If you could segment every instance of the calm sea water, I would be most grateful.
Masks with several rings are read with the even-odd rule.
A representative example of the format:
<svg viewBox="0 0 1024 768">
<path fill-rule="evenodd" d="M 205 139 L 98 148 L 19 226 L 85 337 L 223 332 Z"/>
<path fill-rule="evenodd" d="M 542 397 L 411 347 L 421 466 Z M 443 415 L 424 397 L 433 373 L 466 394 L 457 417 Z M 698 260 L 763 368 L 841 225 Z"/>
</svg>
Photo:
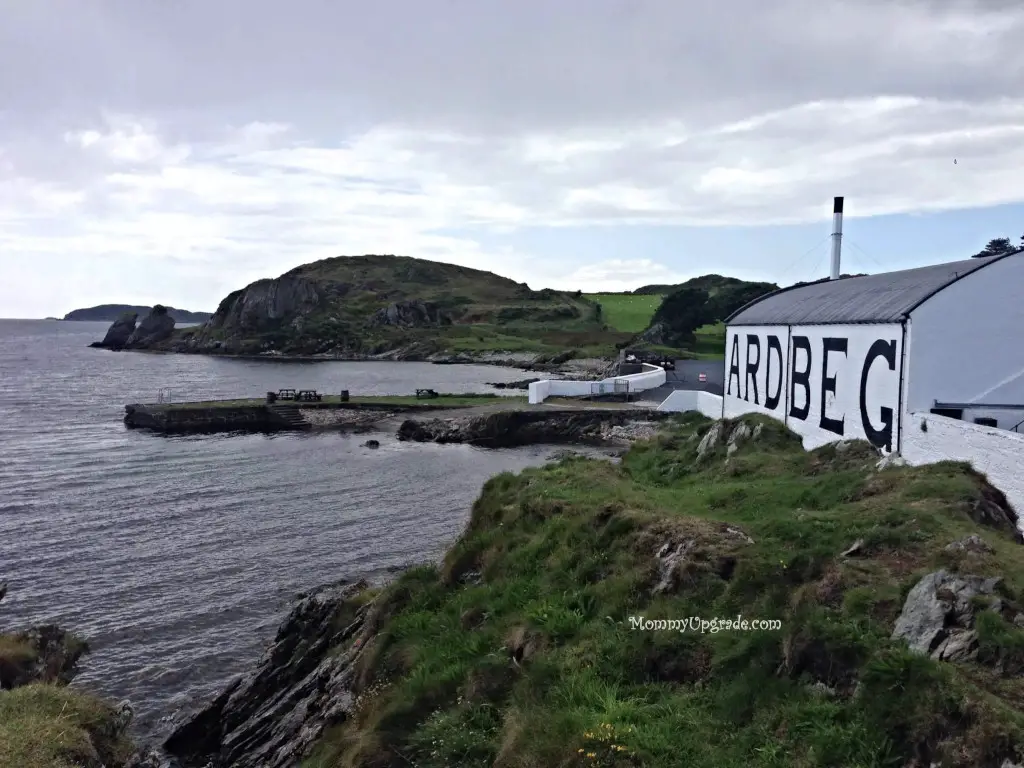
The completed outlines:
<svg viewBox="0 0 1024 768">
<path fill-rule="evenodd" d="M 485 450 L 468 447 L 400 443 L 385 434 L 377 451 L 361 447 L 367 437 L 305 434 L 166 437 L 126 429 L 121 422 L 125 403 L 154 401 L 163 389 L 177 399 L 255 396 L 284 387 L 372 394 L 411 394 L 417 386 L 452 392 L 490 390 L 484 382 L 522 379 L 522 371 L 485 366 L 441 366 L 413 363 L 288 363 L 105 351 L 86 347 L 105 333 L 107 323 L 0 320 L 0 578 L 10 581 L 9 595 L 0 605 L 0 629 L 52 621 L 85 635 L 93 649 L 75 683 L 115 699 L 132 698 L 141 736 L 163 736 L 174 714 L 218 693 L 229 680 L 252 665 L 299 591 L 339 578 L 379 577 L 405 564 L 438 556 L 457 537 L 484 480 L 497 473 L 543 463 L 554 449 Z"/>
</svg>

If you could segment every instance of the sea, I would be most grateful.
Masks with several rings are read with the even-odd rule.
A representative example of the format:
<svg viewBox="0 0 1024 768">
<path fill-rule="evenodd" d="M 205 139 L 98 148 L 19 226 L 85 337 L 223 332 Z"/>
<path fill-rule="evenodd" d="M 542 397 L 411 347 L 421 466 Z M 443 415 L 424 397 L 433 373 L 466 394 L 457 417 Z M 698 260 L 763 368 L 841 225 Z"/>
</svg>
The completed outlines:
<svg viewBox="0 0 1024 768">
<path fill-rule="evenodd" d="M 87 347 L 105 333 L 108 323 L 0 319 L 0 581 L 8 581 L 8 595 L 0 604 L 0 631 L 53 622 L 82 635 L 92 648 L 73 684 L 117 701 L 130 698 L 136 711 L 135 735 L 148 742 L 159 741 L 188 713 L 220 692 L 233 678 L 251 669 L 300 592 L 341 579 L 385 580 L 406 565 L 438 559 L 463 529 L 483 482 L 496 474 L 542 464 L 557 450 L 552 447 L 494 450 L 467 446 L 403 443 L 383 433 L 377 451 L 363 446 L 368 437 L 335 433 L 233 434 L 170 437 L 124 427 L 125 404 L 259 396 L 284 387 L 362 394 L 412 394 L 418 386 L 445 392 L 495 392 L 487 383 L 523 379 L 523 371 L 493 367 L 400 362 L 290 362 L 110 351 Z"/>
</svg>

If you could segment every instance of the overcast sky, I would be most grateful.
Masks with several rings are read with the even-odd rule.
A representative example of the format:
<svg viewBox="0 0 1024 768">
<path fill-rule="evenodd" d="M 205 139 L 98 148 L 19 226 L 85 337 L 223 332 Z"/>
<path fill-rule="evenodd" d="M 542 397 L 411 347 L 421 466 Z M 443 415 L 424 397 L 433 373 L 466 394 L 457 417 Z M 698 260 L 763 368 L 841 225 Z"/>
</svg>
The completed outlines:
<svg viewBox="0 0 1024 768">
<path fill-rule="evenodd" d="M 545 287 L 618 290 L 710 272 L 786 282 L 825 276 L 832 195 L 846 195 L 849 270 L 878 271 L 968 256 L 992 236 L 1024 234 L 1024 4 L 830 0 L 375 0 L 0 0 L 0 317 L 38 317 L 103 302 L 163 303 L 210 311 L 227 292 L 317 258 L 343 254 L 392 253 L 465 264 Z"/>
</svg>

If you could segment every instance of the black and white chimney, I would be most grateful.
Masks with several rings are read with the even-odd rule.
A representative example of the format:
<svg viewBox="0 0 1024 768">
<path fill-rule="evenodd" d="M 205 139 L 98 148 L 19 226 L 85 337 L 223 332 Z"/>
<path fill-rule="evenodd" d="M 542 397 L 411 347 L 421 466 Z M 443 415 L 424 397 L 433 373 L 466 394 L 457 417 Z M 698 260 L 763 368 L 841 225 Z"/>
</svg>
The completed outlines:
<svg viewBox="0 0 1024 768">
<path fill-rule="evenodd" d="M 834 197 L 833 222 L 832 244 L 831 257 L 831 269 L 830 280 L 836 280 L 840 278 L 841 270 L 841 248 L 844 198 L 840 196 Z"/>
</svg>

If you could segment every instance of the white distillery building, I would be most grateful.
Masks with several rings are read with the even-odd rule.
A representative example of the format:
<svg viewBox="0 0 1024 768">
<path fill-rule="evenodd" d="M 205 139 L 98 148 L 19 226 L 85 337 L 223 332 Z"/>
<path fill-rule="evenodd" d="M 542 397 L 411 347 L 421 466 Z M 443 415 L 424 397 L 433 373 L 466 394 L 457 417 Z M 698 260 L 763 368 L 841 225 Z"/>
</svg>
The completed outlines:
<svg viewBox="0 0 1024 768">
<path fill-rule="evenodd" d="M 942 264 L 883 274 L 827 280 L 777 291 L 744 306 L 727 320 L 724 417 L 761 411 L 785 422 L 811 448 L 840 439 L 866 439 L 885 452 L 902 452 L 909 414 L 935 414 L 1010 431 L 1024 432 L 1024 253 Z"/>
</svg>

